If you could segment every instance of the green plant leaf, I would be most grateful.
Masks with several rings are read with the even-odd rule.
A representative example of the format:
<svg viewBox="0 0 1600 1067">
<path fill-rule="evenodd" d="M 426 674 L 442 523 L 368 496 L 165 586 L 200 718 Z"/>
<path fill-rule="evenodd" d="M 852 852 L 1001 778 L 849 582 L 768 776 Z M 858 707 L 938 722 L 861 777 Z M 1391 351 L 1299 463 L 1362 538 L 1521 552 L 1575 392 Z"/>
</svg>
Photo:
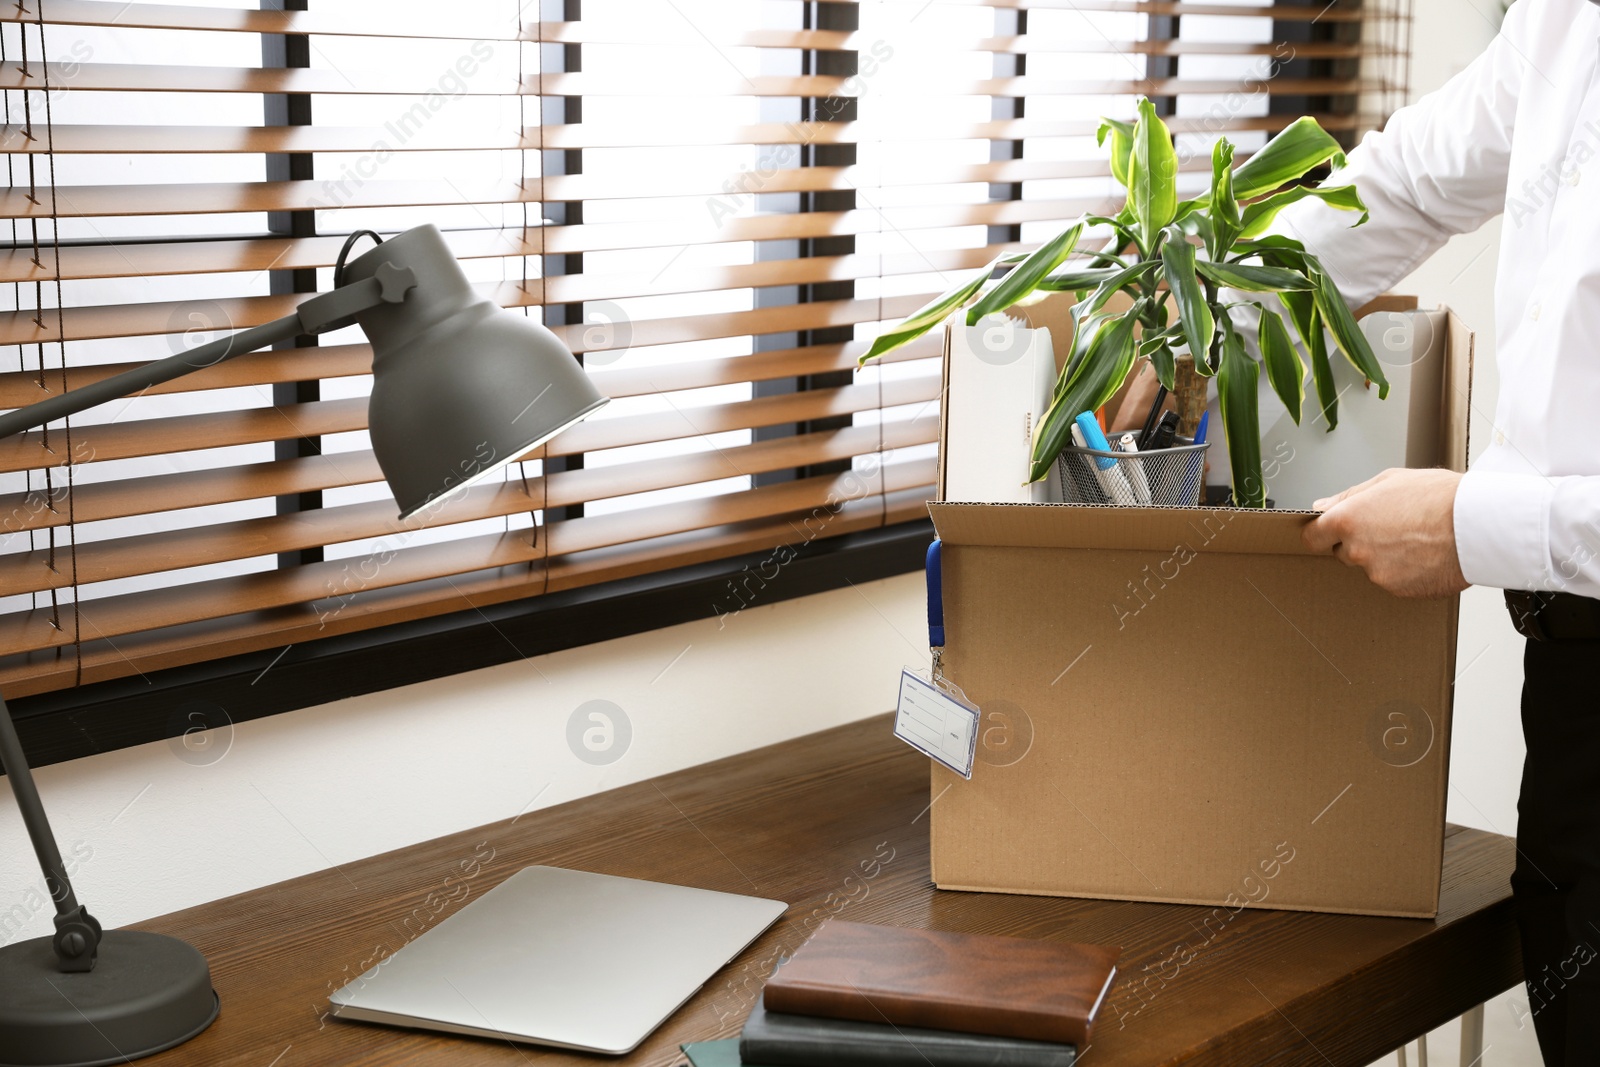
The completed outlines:
<svg viewBox="0 0 1600 1067">
<path fill-rule="evenodd" d="M 1286 184 L 1299 179 L 1319 165 L 1331 161 L 1337 169 L 1345 164 L 1342 146 L 1311 117 L 1302 117 L 1282 131 L 1234 172 L 1233 181 L 1236 196 L 1242 201 L 1255 199 L 1277 190 Z"/>
<path fill-rule="evenodd" d="M 1203 196 L 1198 198 L 1181 201 L 1178 205 L 1174 220 L 1176 222 L 1180 222 L 1197 213 L 1208 211 L 1210 206 L 1209 196 Z"/>
<path fill-rule="evenodd" d="M 1082 355 L 1065 370 L 1054 394 L 1052 403 L 1038 423 L 1034 434 L 1030 482 L 1036 482 L 1048 476 L 1052 466 L 1069 439 L 1072 422 L 1082 412 L 1096 410 L 1107 402 L 1124 383 L 1133 365 L 1138 346 L 1134 333 L 1144 303 L 1143 299 L 1126 313 L 1100 320 Z"/>
<path fill-rule="evenodd" d="M 1086 215 L 1083 220 L 1087 227 L 1104 226 L 1113 229 L 1115 236 L 1115 245 L 1106 247 L 1120 250 L 1137 249 L 1139 243 L 1130 227 L 1133 225 L 1131 217 L 1125 219 L 1123 215 L 1112 217 L 1097 215 Z M 1109 252 L 1103 250 L 1098 252 L 1085 252 L 1085 255 L 1095 256 L 1105 260 L 1114 259 L 1121 261 L 1121 256 L 1114 256 Z"/>
<path fill-rule="evenodd" d="M 1307 198 L 1316 198 L 1339 210 L 1361 212 L 1361 216 L 1351 227 L 1367 223 L 1369 215 L 1365 204 L 1354 184 L 1330 187 L 1297 186 L 1253 203 L 1246 207 L 1243 211 L 1241 236 L 1246 239 L 1260 237 L 1266 233 L 1280 212 L 1292 204 Z"/>
<path fill-rule="evenodd" d="M 1389 385 L 1381 365 L 1355 320 L 1346 302 L 1326 273 L 1320 270 L 1320 265 L 1308 257 L 1308 262 L 1317 267 L 1313 275 L 1318 284 L 1315 294 L 1318 310 L 1340 349 L 1353 366 L 1379 387 L 1379 399 L 1387 398 Z"/>
<path fill-rule="evenodd" d="M 967 312 L 967 325 L 974 325 L 985 316 L 1008 308 L 1034 291 L 1040 280 L 1061 266 L 1073 252 L 1084 228 L 1084 223 L 1080 221 L 1043 245 L 1024 259 Z"/>
<path fill-rule="evenodd" d="M 1135 236 L 1142 236 L 1141 249 L 1147 253 L 1153 251 L 1161 231 L 1173 221 L 1177 212 L 1176 178 L 1178 167 L 1177 154 L 1168 128 L 1147 98 L 1141 98 L 1138 103 L 1139 119 L 1135 128 L 1129 171 L 1129 206 L 1138 228 Z"/>
<path fill-rule="evenodd" d="M 1259 416 L 1259 365 L 1246 354 L 1242 339 L 1225 316 L 1222 321 L 1223 336 L 1222 358 L 1217 377 L 1219 402 L 1229 452 L 1235 507 L 1260 508 L 1265 507 L 1265 487 L 1262 474 Z"/>
<path fill-rule="evenodd" d="M 1075 323 L 1071 348 L 1062 370 L 1052 391 L 1052 396 L 1059 396 L 1070 384 L 1100 331 L 1117 319 L 1117 315 L 1090 316 L 1080 321 L 1074 315 Z"/>
<path fill-rule="evenodd" d="M 1129 187 L 1129 168 L 1134 138 L 1134 125 L 1123 121 L 1103 117 L 1097 132 L 1097 143 L 1104 148 L 1108 137 L 1111 141 L 1110 162 L 1113 176 L 1125 188 Z"/>
<path fill-rule="evenodd" d="M 1338 425 L 1338 390 L 1333 375 L 1326 343 L 1326 336 L 1319 321 L 1311 342 L 1308 346 L 1316 391 L 1323 417 L 1327 424 L 1327 432 L 1331 433 Z"/>
<path fill-rule="evenodd" d="M 1243 224 L 1239 205 L 1233 191 L 1232 168 L 1235 147 L 1224 138 L 1217 141 L 1213 151 L 1213 175 L 1210 198 L 1210 216 L 1213 233 L 1207 248 L 1213 260 L 1222 260 L 1238 236 Z"/>
<path fill-rule="evenodd" d="M 1279 299 L 1286 309 L 1300 339 L 1309 352 L 1313 343 L 1313 337 L 1321 337 L 1322 326 L 1314 293 L 1286 291 L 1278 294 Z"/>
<path fill-rule="evenodd" d="M 1001 260 L 997 259 L 971 276 L 966 281 L 936 298 L 894 327 L 878 336 L 869 351 L 859 359 L 858 363 L 863 365 L 921 336 L 940 324 L 981 289 Z"/>
<path fill-rule="evenodd" d="M 1284 404 L 1296 424 L 1300 423 L 1304 397 L 1305 366 L 1281 316 L 1261 308 L 1259 346 L 1270 384 Z"/>
<path fill-rule="evenodd" d="M 1206 213 L 1199 212 L 1175 221 L 1169 231 L 1176 231 L 1185 237 L 1198 237 L 1209 254 L 1219 243 L 1213 219 Z"/>
<path fill-rule="evenodd" d="M 1040 281 L 1037 287 L 1040 291 L 1057 292 L 1069 291 L 1078 292 L 1094 289 L 1107 280 L 1122 273 L 1124 268 L 1118 267 L 1108 268 L 1089 268 L 1061 271 L 1047 276 Z"/>
<path fill-rule="evenodd" d="M 1305 264 L 1306 249 L 1299 241 L 1280 234 L 1269 234 L 1258 238 L 1238 241 L 1233 250 L 1237 258 L 1242 259 L 1257 255 L 1265 262 L 1271 265 L 1286 267 L 1309 274 Z"/>
<path fill-rule="evenodd" d="M 1162 341 L 1147 354 L 1157 375 L 1159 383 L 1170 392 L 1175 390 L 1175 354 L 1165 341 Z"/>
<path fill-rule="evenodd" d="M 1328 355 L 1325 330 L 1314 292 L 1285 292 L 1277 294 L 1310 358 L 1319 405 L 1330 432 L 1338 424 L 1338 395 Z"/>
<path fill-rule="evenodd" d="M 1196 362 L 1196 367 L 1204 367 L 1215 330 L 1215 320 L 1196 274 L 1196 256 L 1194 246 L 1182 239 L 1167 239 L 1161 251 L 1165 279 L 1172 294 L 1187 345 Z"/>
<path fill-rule="evenodd" d="M 1112 296 L 1134 284 L 1144 275 L 1155 268 L 1156 260 L 1146 260 L 1134 264 L 1118 272 L 1101 282 L 1092 295 L 1073 309 L 1074 316 L 1080 318 L 1086 315 L 1097 314 Z"/>
<path fill-rule="evenodd" d="M 1199 273 L 1220 285 L 1249 292 L 1311 291 L 1315 289 L 1315 281 L 1295 271 L 1278 267 L 1223 263 L 1201 260 L 1195 264 Z"/>
</svg>

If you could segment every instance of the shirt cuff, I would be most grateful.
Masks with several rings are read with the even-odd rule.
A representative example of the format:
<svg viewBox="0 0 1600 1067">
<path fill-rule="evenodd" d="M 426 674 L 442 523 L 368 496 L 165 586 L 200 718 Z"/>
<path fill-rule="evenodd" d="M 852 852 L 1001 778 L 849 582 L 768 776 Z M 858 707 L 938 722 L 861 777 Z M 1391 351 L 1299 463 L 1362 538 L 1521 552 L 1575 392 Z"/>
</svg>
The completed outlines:
<svg viewBox="0 0 1600 1067">
<path fill-rule="evenodd" d="M 1454 504 L 1453 521 L 1458 557 L 1464 578 L 1473 585 L 1505 589 L 1535 590 L 1547 587 L 1550 573 L 1549 518 L 1556 488 L 1548 479 L 1535 475 L 1489 472 L 1469 472 L 1461 479 Z"/>
</svg>

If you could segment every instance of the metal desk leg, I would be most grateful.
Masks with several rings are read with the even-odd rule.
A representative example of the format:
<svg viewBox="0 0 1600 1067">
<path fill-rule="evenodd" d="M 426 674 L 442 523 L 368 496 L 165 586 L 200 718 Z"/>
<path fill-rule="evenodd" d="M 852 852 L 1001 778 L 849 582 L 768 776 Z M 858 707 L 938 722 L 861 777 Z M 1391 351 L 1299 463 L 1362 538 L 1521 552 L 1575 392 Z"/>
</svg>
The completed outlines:
<svg viewBox="0 0 1600 1067">
<path fill-rule="evenodd" d="M 1484 1052 L 1483 1045 L 1485 1006 L 1480 1004 L 1470 1010 L 1461 1017 L 1461 1050 L 1460 1061 L 1461 1067 L 1479 1067 Z"/>
<path fill-rule="evenodd" d="M 1428 1067 L 1428 1054 L 1427 1035 L 1424 1035 L 1417 1040 L 1418 1054 L 1418 1067 Z M 1398 1067 L 1407 1067 L 1408 1061 L 1408 1045 L 1403 1045 L 1396 1051 Z"/>
</svg>

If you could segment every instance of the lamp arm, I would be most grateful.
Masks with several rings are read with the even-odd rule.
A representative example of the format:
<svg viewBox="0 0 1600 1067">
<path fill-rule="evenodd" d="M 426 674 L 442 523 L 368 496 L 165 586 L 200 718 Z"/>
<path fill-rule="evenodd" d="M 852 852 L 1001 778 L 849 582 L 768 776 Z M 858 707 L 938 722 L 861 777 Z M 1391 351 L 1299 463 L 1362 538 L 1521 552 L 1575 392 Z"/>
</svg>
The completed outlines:
<svg viewBox="0 0 1600 1067">
<path fill-rule="evenodd" d="M 304 334 L 316 335 L 353 323 L 359 314 L 385 303 L 402 303 L 417 281 L 411 269 L 384 264 L 370 277 L 304 301 L 293 314 L 1 415 L 0 440 L 238 356 Z M 70 973 L 92 971 L 102 931 L 100 925 L 76 897 L 8 708 L 0 697 L 0 764 L 7 776 L 56 908 L 54 947 L 59 971 Z"/>
<path fill-rule="evenodd" d="M 350 324 L 358 314 L 385 303 L 400 303 L 416 282 L 412 270 L 384 264 L 373 277 L 318 295 L 302 303 L 292 315 L 227 336 L 178 354 L 72 390 L 0 416 L 0 440 L 123 397 L 138 394 L 154 386 L 300 335 L 315 335 Z"/>
<path fill-rule="evenodd" d="M 100 925 L 77 900 L 17 735 L 9 709 L 0 697 L 0 766 L 5 770 L 45 878 L 47 889 L 55 905 L 57 931 L 54 940 L 59 970 L 67 973 L 92 970 L 101 933 Z"/>
</svg>

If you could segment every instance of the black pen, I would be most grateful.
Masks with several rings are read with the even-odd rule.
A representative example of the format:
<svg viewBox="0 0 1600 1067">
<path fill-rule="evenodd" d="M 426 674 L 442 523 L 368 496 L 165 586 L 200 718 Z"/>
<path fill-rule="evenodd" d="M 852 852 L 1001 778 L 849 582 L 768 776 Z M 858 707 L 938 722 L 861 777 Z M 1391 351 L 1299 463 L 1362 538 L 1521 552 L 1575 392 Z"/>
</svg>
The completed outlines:
<svg viewBox="0 0 1600 1067">
<path fill-rule="evenodd" d="M 1169 392 L 1164 385 L 1158 385 L 1158 390 L 1153 403 L 1150 409 L 1137 442 L 1139 450 L 1143 451 L 1147 449 L 1159 418 L 1162 406 Z"/>
<path fill-rule="evenodd" d="M 1153 432 L 1150 448 L 1141 448 L 1141 452 L 1158 451 L 1174 447 L 1176 440 L 1176 433 L 1179 423 L 1179 416 L 1173 412 L 1164 412 L 1158 425 Z"/>
</svg>

